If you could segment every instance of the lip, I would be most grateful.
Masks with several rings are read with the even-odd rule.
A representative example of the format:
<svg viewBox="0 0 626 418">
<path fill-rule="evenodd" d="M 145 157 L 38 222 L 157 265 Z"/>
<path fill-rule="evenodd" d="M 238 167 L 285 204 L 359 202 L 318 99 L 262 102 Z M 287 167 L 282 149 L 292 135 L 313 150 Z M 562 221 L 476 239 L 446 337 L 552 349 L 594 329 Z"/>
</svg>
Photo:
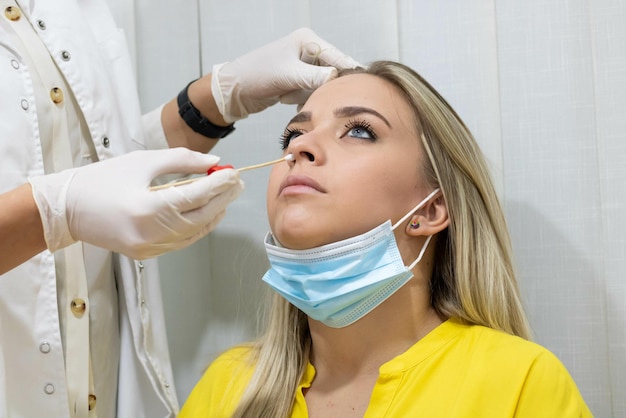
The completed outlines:
<svg viewBox="0 0 626 418">
<path fill-rule="evenodd" d="M 305 193 L 309 192 L 314 191 L 322 193 L 326 193 L 326 191 L 321 185 L 311 178 L 307 176 L 301 175 L 289 175 L 281 184 L 279 190 L 279 194 L 292 194 Z"/>
</svg>

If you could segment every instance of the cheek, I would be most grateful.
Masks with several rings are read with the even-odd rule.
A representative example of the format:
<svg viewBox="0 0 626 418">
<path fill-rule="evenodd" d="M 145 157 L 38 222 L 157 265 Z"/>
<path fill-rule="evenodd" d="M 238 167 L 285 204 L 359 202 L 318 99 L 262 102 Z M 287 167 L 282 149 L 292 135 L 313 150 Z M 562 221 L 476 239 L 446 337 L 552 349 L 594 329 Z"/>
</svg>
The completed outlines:
<svg viewBox="0 0 626 418">
<path fill-rule="evenodd" d="M 370 208 L 377 214 L 377 218 L 384 220 L 391 219 L 404 215 L 403 211 L 408 207 L 412 205 L 415 199 L 419 198 L 420 182 L 415 173 L 414 166 L 404 167 L 400 165 L 395 165 L 387 169 L 369 173 L 368 177 L 363 179 L 362 184 L 369 184 L 367 198 L 371 202 L 377 202 L 376 206 L 370 204 Z"/>
<path fill-rule="evenodd" d="M 287 170 L 280 167 L 274 167 L 271 171 L 269 176 L 266 194 L 266 206 L 268 214 L 269 219 L 272 220 L 273 218 L 277 198 L 280 185 L 284 178 Z"/>
<path fill-rule="evenodd" d="M 362 184 L 371 184 L 376 186 L 380 193 L 398 197 L 399 192 L 406 191 L 407 186 L 414 183 L 415 180 L 415 176 L 408 177 L 407 166 L 399 162 L 395 161 L 375 170 L 371 170 L 367 172 Z"/>
</svg>

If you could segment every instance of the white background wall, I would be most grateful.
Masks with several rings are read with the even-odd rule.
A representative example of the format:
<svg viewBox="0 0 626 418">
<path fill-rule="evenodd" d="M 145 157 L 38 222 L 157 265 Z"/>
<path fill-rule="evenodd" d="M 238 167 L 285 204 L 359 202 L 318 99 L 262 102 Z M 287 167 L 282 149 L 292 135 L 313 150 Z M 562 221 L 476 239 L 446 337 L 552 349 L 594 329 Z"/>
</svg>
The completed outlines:
<svg viewBox="0 0 626 418">
<path fill-rule="evenodd" d="M 163 0 L 111 0 L 118 22 L 124 27 L 135 54 L 142 105 L 146 111 L 175 96 L 188 81 L 210 71 L 213 64 L 229 60 L 303 26 L 307 26 L 363 63 L 376 59 L 400 60 L 419 71 L 451 102 L 473 131 L 488 158 L 504 205 L 512 234 L 522 288 L 537 341 L 557 354 L 570 370 L 595 417 L 626 417 L 626 92 L 626 0 L 457 0 L 439 1 L 417 0 L 184 0 L 175 3 Z M 242 175 L 247 188 L 215 232 L 188 249 L 160 258 L 170 345 L 181 404 L 211 358 L 221 350 L 254 334 L 257 307 L 265 290 L 259 279 L 267 266 L 261 241 L 267 229 L 265 210 L 266 169 Z M 212 150 L 226 161 L 238 167 L 266 161 L 279 156 L 278 138 L 294 107 L 277 106 L 237 124 L 237 131 Z"/>
</svg>

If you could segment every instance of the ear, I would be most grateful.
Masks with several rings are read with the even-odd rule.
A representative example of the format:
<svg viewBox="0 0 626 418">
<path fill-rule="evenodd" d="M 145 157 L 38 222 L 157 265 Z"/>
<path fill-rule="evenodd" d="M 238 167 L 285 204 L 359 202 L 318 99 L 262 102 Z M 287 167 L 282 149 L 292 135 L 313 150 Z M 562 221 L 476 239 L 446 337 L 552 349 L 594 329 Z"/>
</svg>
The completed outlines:
<svg viewBox="0 0 626 418">
<path fill-rule="evenodd" d="M 448 210 L 442 192 L 440 191 L 434 196 L 410 218 L 409 222 L 406 227 L 406 233 L 410 236 L 429 236 L 434 235 L 448 227 L 449 223 Z"/>
</svg>

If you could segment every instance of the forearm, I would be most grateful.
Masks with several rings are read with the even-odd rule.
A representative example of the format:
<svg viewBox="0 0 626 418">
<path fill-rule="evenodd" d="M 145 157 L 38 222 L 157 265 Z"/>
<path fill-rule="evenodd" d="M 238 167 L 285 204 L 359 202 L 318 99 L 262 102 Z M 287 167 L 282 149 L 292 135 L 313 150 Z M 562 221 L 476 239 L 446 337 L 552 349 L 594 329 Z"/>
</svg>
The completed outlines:
<svg viewBox="0 0 626 418">
<path fill-rule="evenodd" d="M 217 143 L 219 139 L 210 139 L 193 131 L 185 122 L 178 113 L 178 108 L 177 99 L 174 98 L 164 106 L 161 118 L 162 123 L 168 143 L 171 148 L 176 147 L 185 147 L 197 151 L 206 153 L 212 149 Z M 211 92 L 211 75 L 209 74 L 191 84 L 188 91 L 189 99 L 200 112 L 212 123 L 219 126 L 227 126 L 228 124 L 224 120 L 218 109 Z"/>
<path fill-rule="evenodd" d="M 30 184 L 25 184 L 0 196 L 0 275 L 21 264 L 40 252 L 46 249 L 42 223 L 38 209 L 34 201 Z"/>
</svg>

